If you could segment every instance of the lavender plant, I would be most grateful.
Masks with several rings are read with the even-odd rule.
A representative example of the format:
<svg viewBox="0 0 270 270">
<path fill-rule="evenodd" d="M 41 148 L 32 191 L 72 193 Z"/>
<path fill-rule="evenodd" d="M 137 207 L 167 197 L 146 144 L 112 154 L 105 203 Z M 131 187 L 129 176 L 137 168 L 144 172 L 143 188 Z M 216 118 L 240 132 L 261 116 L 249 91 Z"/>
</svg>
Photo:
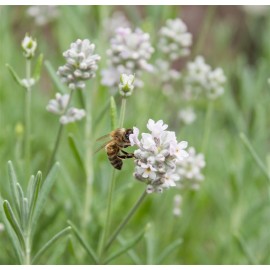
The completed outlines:
<svg viewBox="0 0 270 270">
<path fill-rule="evenodd" d="M 73 93 L 75 91 L 82 91 L 86 86 L 85 81 L 95 77 L 97 68 L 98 68 L 97 64 L 100 59 L 100 55 L 94 54 L 95 45 L 88 40 L 87 39 L 83 40 L 78 39 L 77 41 L 71 44 L 69 49 L 62 54 L 66 59 L 66 64 L 59 67 L 57 73 L 60 77 L 62 82 L 66 84 L 70 90 L 69 94 L 62 95 L 59 93 L 56 94 L 56 99 L 50 101 L 47 107 L 47 110 L 55 114 L 61 115 L 59 120 L 60 124 L 57 136 L 52 154 L 50 160 L 49 164 L 49 168 L 51 167 L 54 161 L 61 139 L 62 132 L 63 130 L 63 126 L 69 123 L 77 121 L 82 119 L 86 114 L 85 109 L 79 109 L 74 107 L 70 107 L 71 102 Z M 81 98 L 82 103 L 84 103 L 82 93 L 80 92 Z"/>
<path fill-rule="evenodd" d="M 45 61 L 46 71 L 39 87 L 44 91 L 37 91 L 33 96 L 29 94 L 37 84 L 43 56 L 39 56 L 34 73 L 29 70 L 29 60 L 33 64 L 38 47 L 36 40 L 27 35 L 22 43 L 23 51 L 27 64 L 27 76 L 21 79 L 12 68 L 8 66 L 13 78 L 26 92 L 26 108 L 30 121 L 10 123 L 0 136 L 0 148 L 3 137 L 15 129 L 15 144 L 24 147 L 24 165 L 19 167 L 18 153 L 10 154 L 17 170 L 16 174 L 12 164 L 8 162 L 11 187 L 11 194 L 1 189 L 0 237 L 9 235 L 20 264 L 54 263 L 81 264 L 154 264 L 198 262 L 199 255 L 193 250 L 195 243 L 205 247 L 209 257 L 218 256 L 210 240 L 191 224 L 199 220 L 210 237 L 219 225 L 210 230 L 208 224 L 214 209 L 222 213 L 225 204 L 220 204 L 219 195 L 213 191 L 234 184 L 234 198 L 239 198 L 239 202 L 233 201 L 228 191 L 229 208 L 234 204 L 242 206 L 242 181 L 246 176 L 242 171 L 241 155 L 220 175 L 222 167 L 216 156 L 216 151 L 220 151 L 220 160 L 225 157 L 225 153 L 239 154 L 238 147 L 230 147 L 231 140 L 222 139 L 218 129 L 229 121 L 229 129 L 235 130 L 241 127 L 252 138 L 253 131 L 264 124 L 248 119 L 261 114 L 260 109 L 252 111 L 246 110 L 241 113 L 250 123 L 232 120 L 237 113 L 237 102 L 245 109 L 245 104 L 252 104 L 252 100 L 240 100 L 241 94 L 235 92 L 235 107 L 228 105 L 231 93 L 224 88 L 231 87 L 228 74 L 223 71 L 223 62 L 218 63 L 219 68 L 212 68 L 202 56 L 197 56 L 198 51 L 203 55 L 203 50 L 194 43 L 196 49 L 192 48 L 192 37 L 187 26 L 180 18 L 166 19 L 175 12 L 168 14 L 158 9 L 129 10 L 125 7 L 120 8 L 123 13 L 113 13 L 114 8 L 92 7 L 88 9 L 79 6 L 74 9 L 58 7 L 62 14 L 54 25 L 48 23 L 56 18 L 53 10 L 51 16 L 44 15 L 33 7 L 30 15 L 38 26 L 46 24 L 45 28 L 36 27 L 38 43 L 45 52 L 54 52 L 45 56 L 51 59 L 74 37 L 87 33 L 95 43 L 102 58 L 95 51 L 95 45 L 87 39 L 77 39 L 64 54 L 65 62 L 55 73 L 54 64 L 55 59 Z M 133 160 L 123 160 L 124 164 L 120 173 L 111 167 L 104 152 L 95 154 L 96 138 L 117 128 L 132 128 L 134 133 L 128 137 L 132 146 L 122 150 L 135 154 Z M 230 231 L 244 251 L 245 239 L 239 232 L 241 216 L 226 208 Z M 245 135 L 240 137 L 269 182 L 268 166 L 259 156 Z M 52 39 L 50 44 L 41 43 L 43 34 Z M 39 169 L 44 166 L 48 163 L 44 181 Z M 158 24 L 152 23 L 152 15 L 156 22 L 166 21 L 158 32 Z M 61 162 L 61 174 L 57 175 L 58 165 L 53 166 L 56 160 Z M 219 113 L 227 107 L 230 112 L 223 117 Z M 216 118 L 212 115 L 216 105 L 221 105 L 217 111 Z M 56 234 L 67 220 L 69 226 Z M 107 93 L 104 86 L 119 90 Z M 55 24 L 61 31 L 49 32 Z M 39 172 L 27 181 L 32 170 Z M 63 240 L 61 245 L 52 246 L 58 240 Z M 206 161 L 212 166 L 205 172 Z M 47 84 L 47 74 L 53 80 Z M 235 173 L 230 173 L 229 167 L 235 168 Z M 105 20 L 108 14 L 113 14 L 112 18 Z M 47 204 L 47 199 L 53 200 L 53 204 Z M 193 192 L 202 186 L 200 193 Z M 207 147 L 209 140 L 214 147 Z M 195 230 L 199 237 L 192 237 Z M 153 10 L 148 19 L 148 10 Z M 96 71 L 101 68 L 101 77 Z M 107 43 L 103 35 L 111 40 Z M 256 263 L 256 257 L 249 260 Z M 62 18 L 72 18 L 65 22 Z M 48 145 L 54 146 L 51 152 Z M 55 141 L 51 140 L 56 132 Z M 235 85 L 242 85 L 236 80 Z M 216 128 L 212 135 L 211 128 Z M 47 251 L 53 255 L 46 256 Z M 227 238 L 223 242 L 229 244 Z"/>
<path fill-rule="evenodd" d="M 31 103 L 32 89 L 33 85 L 37 83 L 40 77 L 41 67 L 43 58 L 43 54 L 40 54 L 36 63 L 33 74 L 31 69 L 33 57 L 34 57 L 36 52 L 37 46 L 37 41 L 28 34 L 26 34 L 21 44 L 23 54 L 26 60 L 25 67 L 25 78 L 21 79 L 14 69 L 9 65 L 7 64 L 8 69 L 16 82 L 25 89 L 25 106 L 24 119 L 25 129 L 24 148 L 25 170 L 25 176 L 28 177 L 30 173 L 31 167 L 31 107 Z"/>
</svg>

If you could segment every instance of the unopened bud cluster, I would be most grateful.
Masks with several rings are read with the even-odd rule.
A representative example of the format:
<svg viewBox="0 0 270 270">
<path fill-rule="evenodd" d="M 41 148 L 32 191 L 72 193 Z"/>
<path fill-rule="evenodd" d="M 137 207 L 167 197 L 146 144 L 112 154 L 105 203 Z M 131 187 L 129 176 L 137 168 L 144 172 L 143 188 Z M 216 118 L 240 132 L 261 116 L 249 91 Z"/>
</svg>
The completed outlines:
<svg viewBox="0 0 270 270">
<path fill-rule="evenodd" d="M 96 76 L 96 71 L 98 68 L 98 61 L 100 60 L 100 56 L 94 53 L 95 45 L 87 39 L 82 40 L 78 39 L 78 40 L 70 45 L 70 49 L 69 49 L 62 54 L 66 59 L 66 65 L 59 67 L 57 73 L 60 77 L 62 81 L 67 84 L 70 89 L 84 89 L 86 85 L 85 86 L 85 81 Z"/>
</svg>

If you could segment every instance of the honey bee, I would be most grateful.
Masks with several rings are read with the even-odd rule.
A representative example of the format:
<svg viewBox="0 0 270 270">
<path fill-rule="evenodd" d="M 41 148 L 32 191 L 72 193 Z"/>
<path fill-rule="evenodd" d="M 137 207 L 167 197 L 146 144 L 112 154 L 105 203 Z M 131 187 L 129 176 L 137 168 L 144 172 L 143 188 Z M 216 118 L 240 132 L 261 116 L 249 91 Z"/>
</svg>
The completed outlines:
<svg viewBox="0 0 270 270">
<path fill-rule="evenodd" d="M 111 136 L 111 140 L 107 142 L 98 149 L 97 148 L 96 152 L 102 149 L 103 148 L 105 148 L 108 158 L 112 166 L 116 169 L 121 170 L 123 163 L 123 159 L 133 158 L 135 154 L 131 153 L 128 153 L 122 149 L 127 147 L 131 145 L 130 144 L 129 138 L 130 134 L 133 134 L 133 129 L 117 128 L 117 129 L 113 131 L 108 134 L 103 136 L 96 140 L 98 141 Z"/>
</svg>

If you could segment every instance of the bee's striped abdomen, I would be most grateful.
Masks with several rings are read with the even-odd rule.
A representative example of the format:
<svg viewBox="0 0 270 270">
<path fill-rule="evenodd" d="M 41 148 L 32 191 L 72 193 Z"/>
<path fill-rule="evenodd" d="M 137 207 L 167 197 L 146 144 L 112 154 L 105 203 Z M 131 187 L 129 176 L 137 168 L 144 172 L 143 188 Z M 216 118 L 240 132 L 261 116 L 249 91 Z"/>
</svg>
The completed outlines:
<svg viewBox="0 0 270 270">
<path fill-rule="evenodd" d="M 108 157 L 109 160 L 113 167 L 119 170 L 121 170 L 123 163 L 121 159 L 117 156 L 120 150 L 117 144 L 115 143 L 111 143 L 106 146 L 106 150 Z"/>
</svg>

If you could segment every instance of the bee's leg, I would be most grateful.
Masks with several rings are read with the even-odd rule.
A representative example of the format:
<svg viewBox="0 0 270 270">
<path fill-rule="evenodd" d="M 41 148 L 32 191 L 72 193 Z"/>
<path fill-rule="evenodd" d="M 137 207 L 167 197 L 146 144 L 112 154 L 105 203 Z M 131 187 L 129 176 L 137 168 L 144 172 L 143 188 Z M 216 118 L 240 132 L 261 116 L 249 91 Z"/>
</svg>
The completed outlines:
<svg viewBox="0 0 270 270">
<path fill-rule="evenodd" d="M 133 153 L 129 153 L 121 149 L 120 151 L 126 156 L 128 156 L 125 158 L 133 158 L 134 156 L 134 154 Z"/>
</svg>

